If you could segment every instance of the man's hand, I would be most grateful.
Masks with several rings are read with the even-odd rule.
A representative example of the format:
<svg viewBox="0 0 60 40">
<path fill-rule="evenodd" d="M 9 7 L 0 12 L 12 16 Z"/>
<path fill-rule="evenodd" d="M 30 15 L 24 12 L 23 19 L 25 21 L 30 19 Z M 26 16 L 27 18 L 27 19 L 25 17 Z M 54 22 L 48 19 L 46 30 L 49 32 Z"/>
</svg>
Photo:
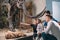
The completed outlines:
<svg viewBox="0 0 60 40">
<path fill-rule="evenodd" d="M 60 25 L 60 22 L 57 23 Z"/>
</svg>

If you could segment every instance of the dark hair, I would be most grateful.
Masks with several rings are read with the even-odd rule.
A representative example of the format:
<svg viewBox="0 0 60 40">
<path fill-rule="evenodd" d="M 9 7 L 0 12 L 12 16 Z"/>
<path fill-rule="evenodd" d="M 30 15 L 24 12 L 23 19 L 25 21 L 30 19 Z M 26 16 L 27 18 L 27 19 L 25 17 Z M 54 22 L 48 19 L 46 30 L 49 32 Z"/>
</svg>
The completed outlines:
<svg viewBox="0 0 60 40">
<path fill-rule="evenodd" d="M 51 19 L 54 18 L 50 15 L 45 15 Z"/>
<path fill-rule="evenodd" d="M 51 14 L 49 10 L 48 10 L 43 13 L 46 13 L 50 15 Z"/>
<path fill-rule="evenodd" d="M 42 23 L 43 22 L 39 19 L 38 18 L 38 23 Z"/>
<path fill-rule="evenodd" d="M 38 20 L 38 23 L 42 23 L 41 19 L 36 18 L 35 20 Z"/>
</svg>

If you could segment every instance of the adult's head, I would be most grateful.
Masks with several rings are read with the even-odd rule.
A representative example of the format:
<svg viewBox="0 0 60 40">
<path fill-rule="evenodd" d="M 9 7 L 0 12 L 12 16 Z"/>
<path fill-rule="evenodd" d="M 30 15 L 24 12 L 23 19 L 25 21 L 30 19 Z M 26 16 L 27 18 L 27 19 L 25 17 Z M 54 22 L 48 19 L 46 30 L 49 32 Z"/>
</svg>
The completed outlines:
<svg viewBox="0 0 60 40">
<path fill-rule="evenodd" d="M 49 10 L 48 10 L 44 12 L 46 15 L 51 15 L 51 14 Z"/>
<path fill-rule="evenodd" d="M 46 22 L 50 22 L 48 21 L 52 20 L 52 16 L 50 15 L 46 15 L 46 19 L 45 17 Z"/>
</svg>

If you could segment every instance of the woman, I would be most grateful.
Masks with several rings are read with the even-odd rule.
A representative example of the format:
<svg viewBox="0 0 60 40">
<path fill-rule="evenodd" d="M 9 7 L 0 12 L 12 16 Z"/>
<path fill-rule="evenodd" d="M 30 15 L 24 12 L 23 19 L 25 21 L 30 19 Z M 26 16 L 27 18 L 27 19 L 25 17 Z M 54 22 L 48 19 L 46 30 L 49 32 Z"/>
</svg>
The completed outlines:
<svg viewBox="0 0 60 40">
<path fill-rule="evenodd" d="M 37 33 L 38 37 L 37 40 L 40 40 L 41 36 L 40 34 L 40 32 L 41 34 L 44 29 L 42 22 L 39 18 L 38 20 L 39 22 L 37 26 Z"/>
</svg>

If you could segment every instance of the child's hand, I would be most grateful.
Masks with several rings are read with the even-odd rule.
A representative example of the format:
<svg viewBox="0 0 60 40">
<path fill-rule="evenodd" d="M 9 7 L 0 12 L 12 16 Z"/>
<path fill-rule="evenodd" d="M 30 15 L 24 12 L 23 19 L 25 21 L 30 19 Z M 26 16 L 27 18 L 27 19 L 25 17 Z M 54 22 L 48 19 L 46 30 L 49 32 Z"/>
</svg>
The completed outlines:
<svg viewBox="0 0 60 40">
<path fill-rule="evenodd" d="M 25 25 L 29 25 L 31 24 L 25 23 L 21 23 L 20 24 Z"/>
</svg>

